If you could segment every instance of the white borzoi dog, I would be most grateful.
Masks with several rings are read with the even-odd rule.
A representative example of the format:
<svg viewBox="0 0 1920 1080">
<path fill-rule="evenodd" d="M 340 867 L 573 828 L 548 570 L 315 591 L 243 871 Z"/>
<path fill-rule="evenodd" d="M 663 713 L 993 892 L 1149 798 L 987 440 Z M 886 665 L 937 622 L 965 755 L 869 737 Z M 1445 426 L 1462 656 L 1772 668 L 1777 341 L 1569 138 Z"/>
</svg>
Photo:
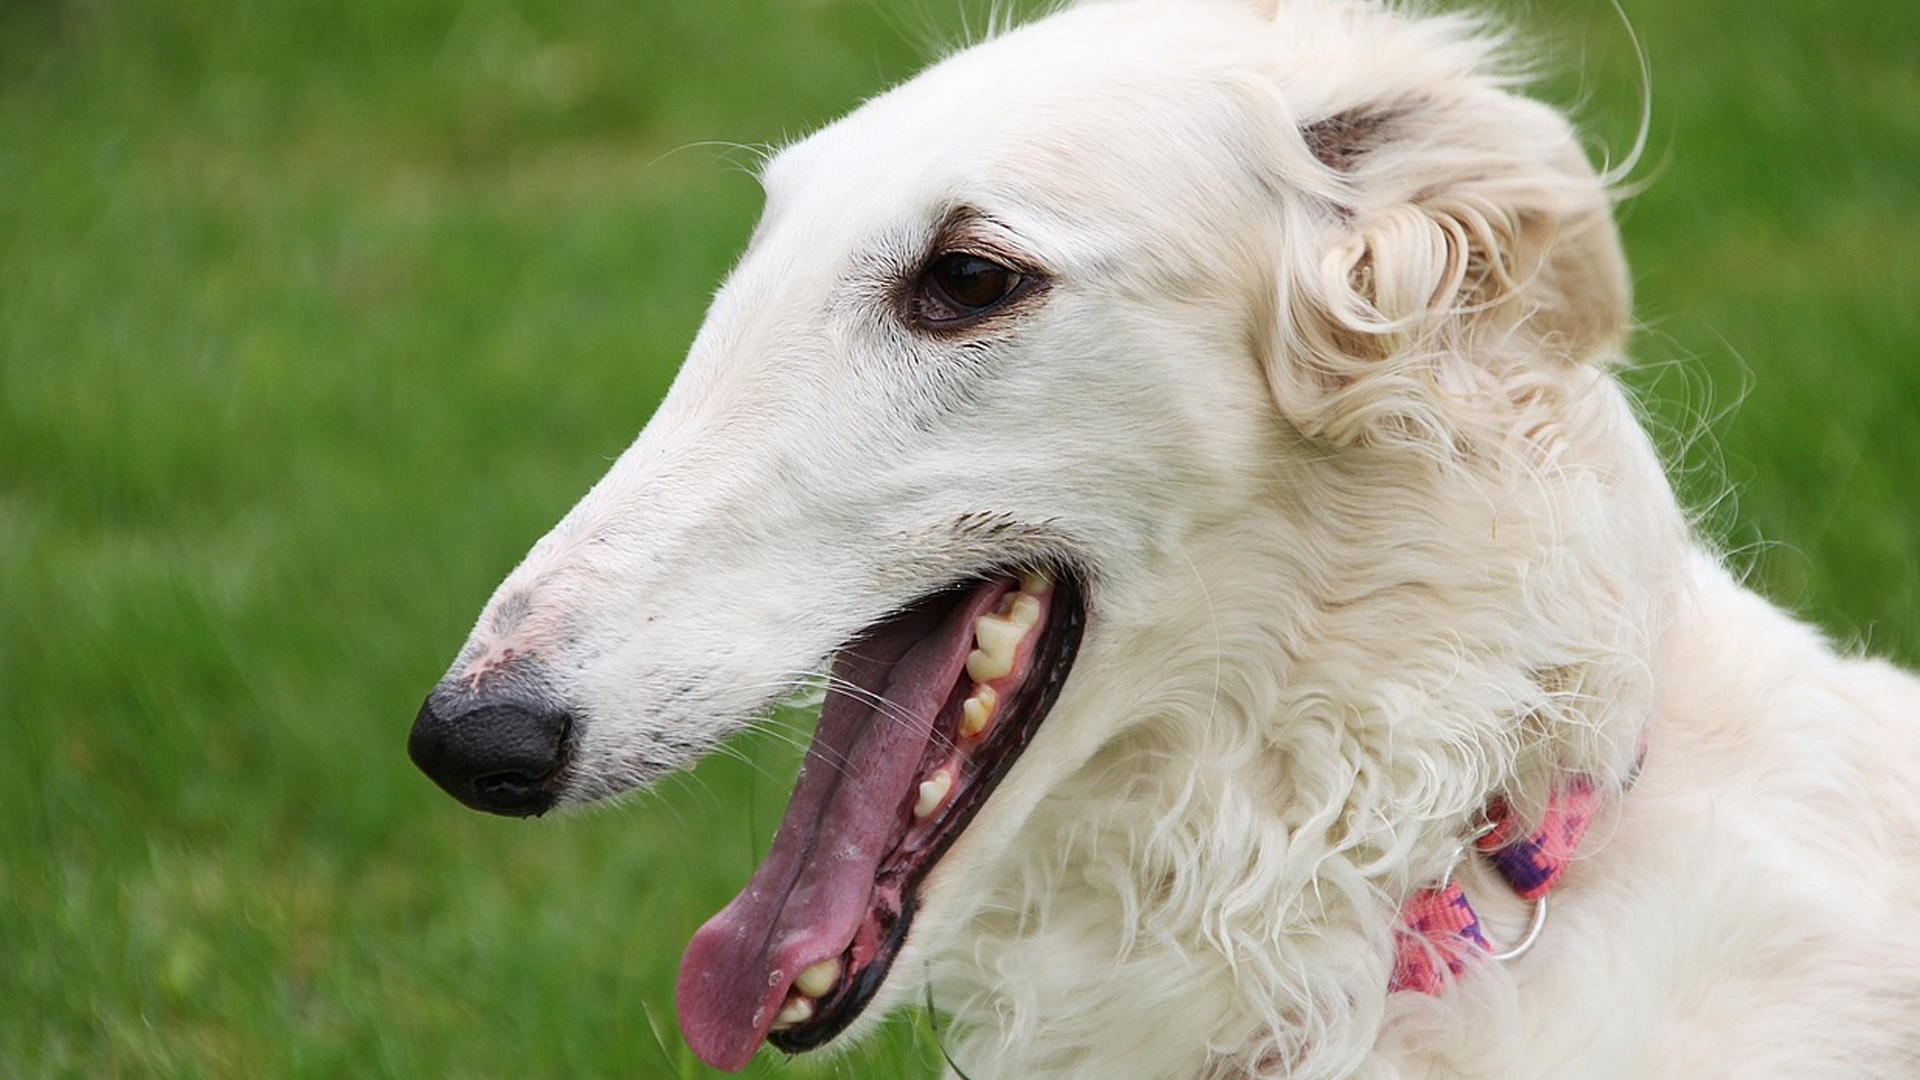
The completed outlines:
<svg viewBox="0 0 1920 1080">
<path fill-rule="evenodd" d="M 927 993 L 955 1019 L 954 1061 L 974 1078 L 1920 1076 L 1920 682 L 1879 663 L 1849 659 L 1739 585 L 1695 539 L 1612 368 L 1629 321 L 1626 275 L 1605 189 L 1561 114 L 1515 93 L 1494 37 L 1461 16 L 1411 15 L 1363 0 L 1120 0 L 1073 7 L 964 51 L 771 160 L 765 214 L 660 411 L 605 477 L 501 585 L 409 740 L 415 760 L 454 795 L 481 810 L 524 815 L 612 795 L 686 766 L 825 670 L 829 688 L 812 745 L 766 862 L 686 948 L 676 1000 L 682 1032 L 700 1058 L 735 1070 L 763 1044 L 809 1050 Z"/>
</svg>

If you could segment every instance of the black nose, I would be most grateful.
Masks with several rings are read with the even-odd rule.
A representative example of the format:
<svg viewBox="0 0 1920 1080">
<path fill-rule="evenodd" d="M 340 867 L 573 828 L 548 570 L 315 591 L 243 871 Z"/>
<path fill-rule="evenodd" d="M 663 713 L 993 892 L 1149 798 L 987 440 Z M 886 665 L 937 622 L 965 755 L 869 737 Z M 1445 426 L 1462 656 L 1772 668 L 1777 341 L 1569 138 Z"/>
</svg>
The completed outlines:
<svg viewBox="0 0 1920 1080">
<path fill-rule="evenodd" d="M 443 789 L 469 807 L 497 814 L 516 816 L 538 815 L 553 807 L 557 797 L 557 778 L 564 764 L 571 719 L 565 711 L 532 702 L 481 701 L 464 706 L 438 692 L 426 700 L 413 723 L 407 746 L 413 762 Z"/>
</svg>

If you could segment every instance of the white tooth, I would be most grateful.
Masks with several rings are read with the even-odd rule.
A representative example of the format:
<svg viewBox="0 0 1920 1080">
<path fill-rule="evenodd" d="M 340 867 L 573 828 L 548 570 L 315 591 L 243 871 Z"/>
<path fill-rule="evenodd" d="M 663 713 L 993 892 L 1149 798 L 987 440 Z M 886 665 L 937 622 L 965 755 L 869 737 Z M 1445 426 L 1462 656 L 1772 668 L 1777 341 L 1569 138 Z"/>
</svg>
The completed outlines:
<svg viewBox="0 0 1920 1080">
<path fill-rule="evenodd" d="M 977 619 L 974 628 L 978 648 L 970 654 L 967 663 L 967 671 L 975 682 L 986 682 L 1003 677 L 1011 671 L 1017 647 L 1027 628 L 1016 623 L 1009 617 L 986 615 Z"/>
<path fill-rule="evenodd" d="M 975 738 L 984 732 L 997 706 L 997 694 L 991 686 L 981 685 L 976 687 L 973 694 L 963 702 L 962 715 L 959 731 L 964 738 Z"/>
<path fill-rule="evenodd" d="M 774 1031 L 792 1027 L 810 1020 L 813 1014 L 813 1004 L 807 997 L 793 996 L 788 999 L 776 1017 L 772 1025 Z"/>
<path fill-rule="evenodd" d="M 1045 596 L 1052 590 L 1052 581 L 1045 570 L 1033 570 L 1022 574 L 1019 579 L 1019 585 L 1022 592 L 1035 596 Z"/>
<path fill-rule="evenodd" d="M 971 650 L 964 669 L 975 682 L 986 682 L 1003 677 L 1012 671 L 1012 658 L 1011 654 L 995 656 L 979 649 Z"/>
<path fill-rule="evenodd" d="M 1039 622 L 1042 610 L 1040 602 L 1036 597 L 1023 593 L 1017 593 L 1008 615 L 1009 620 L 1023 631 L 1030 629 Z"/>
<path fill-rule="evenodd" d="M 942 805 L 950 792 L 953 784 L 953 776 L 948 770 L 942 769 L 919 785 L 914 814 L 916 818 L 926 818 Z"/>
<path fill-rule="evenodd" d="M 794 983 L 794 988 L 800 993 L 809 997 L 817 998 L 831 990 L 840 977 L 840 964 L 837 958 L 829 958 L 810 966 L 801 973 Z"/>
</svg>

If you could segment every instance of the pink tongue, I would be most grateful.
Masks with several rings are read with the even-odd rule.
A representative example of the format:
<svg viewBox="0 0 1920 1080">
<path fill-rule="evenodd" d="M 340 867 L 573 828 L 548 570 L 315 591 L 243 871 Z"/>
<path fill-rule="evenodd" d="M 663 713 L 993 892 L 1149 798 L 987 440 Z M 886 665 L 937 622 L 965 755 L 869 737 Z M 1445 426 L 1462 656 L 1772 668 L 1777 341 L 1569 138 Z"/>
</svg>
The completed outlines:
<svg viewBox="0 0 1920 1080">
<path fill-rule="evenodd" d="M 773 846 L 742 892 L 694 935 L 683 957 L 675 998 L 681 1029 L 689 1047 L 707 1064 L 730 1072 L 744 1067 L 769 1030 L 793 981 L 809 965 L 844 954 L 870 909 L 879 863 L 896 845 L 908 824 L 907 811 L 934 722 L 956 685 L 973 642 L 972 626 L 1013 584 L 1004 580 L 980 584 L 958 606 L 924 605 L 887 622 L 836 658 L 833 682 Z"/>
</svg>

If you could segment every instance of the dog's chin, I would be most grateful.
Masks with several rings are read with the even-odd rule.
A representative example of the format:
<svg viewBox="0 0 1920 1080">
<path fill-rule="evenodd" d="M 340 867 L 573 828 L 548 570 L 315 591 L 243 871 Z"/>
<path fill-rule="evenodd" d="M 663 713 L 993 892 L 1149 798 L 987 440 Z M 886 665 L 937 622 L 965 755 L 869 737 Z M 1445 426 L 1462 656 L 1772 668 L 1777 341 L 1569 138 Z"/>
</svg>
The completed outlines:
<svg viewBox="0 0 1920 1080">
<path fill-rule="evenodd" d="M 906 941 L 925 878 L 970 824 L 1047 717 L 1074 662 L 1087 616 L 1081 582 L 1060 567 L 998 569 L 930 594 L 862 632 L 836 652 L 819 723 L 772 848 L 743 891 L 694 936 L 683 959 L 676 996 L 681 1029 L 694 1053 L 718 1069 L 740 1069 L 763 1040 L 788 1053 L 813 1050 L 836 1038 L 875 1003 L 898 996 L 880 992 Z"/>
</svg>

